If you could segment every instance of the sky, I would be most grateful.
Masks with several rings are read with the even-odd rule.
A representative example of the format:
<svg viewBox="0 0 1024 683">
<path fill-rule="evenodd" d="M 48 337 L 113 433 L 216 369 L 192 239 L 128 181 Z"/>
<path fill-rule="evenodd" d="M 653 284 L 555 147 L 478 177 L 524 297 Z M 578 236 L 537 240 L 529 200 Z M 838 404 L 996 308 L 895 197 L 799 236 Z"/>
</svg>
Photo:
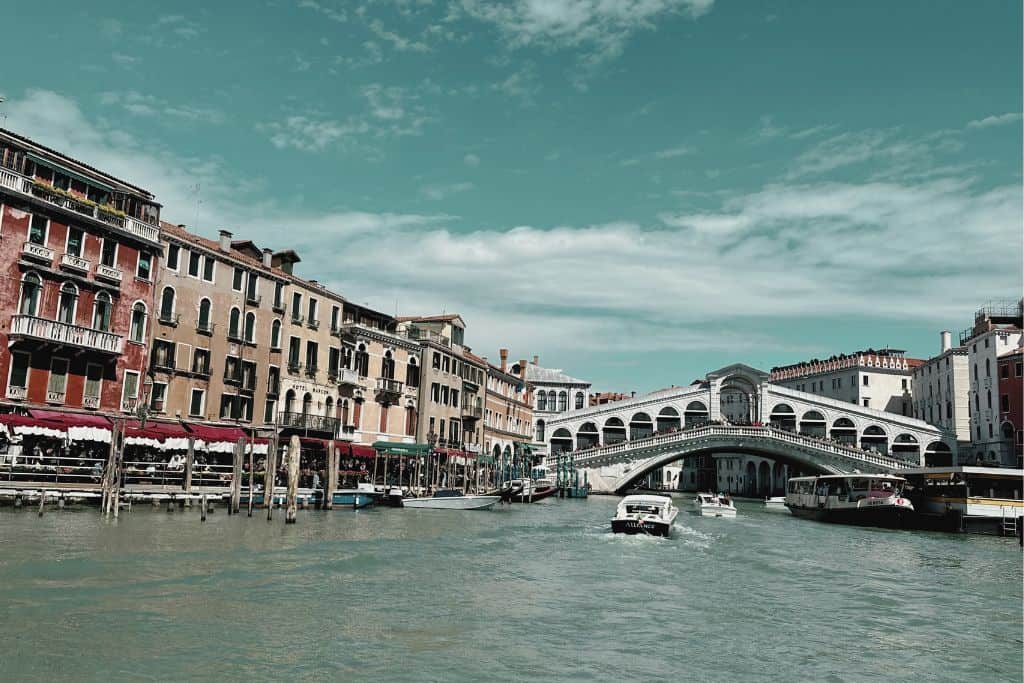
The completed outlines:
<svg viewBox="0 0 1024 683">
<path fill-rule="evenodd" d="M 1016 2 L 857 2 L 698 0 L 274 0 L 270 2 L 54 2 L 19 4 L 17 28 L 0 41 L 0 125 L 151 190 L 163 205 L 162 218 L 212 238 L 222 228 L 273 249 L 295 248 L 302 259 L 295 272 L 389 314 L 460 313 L 467 322 L 467 345 L 494 360 L 500 348 L 594 382 L 594 389 L 642 392 L 685 382 L 736 361 L 762 368 L 867 348 L 890 346 L 926 358 L 937 353 L 940 329 L 964 330 L 981 304 L 1022 294 L 1022 7 Z"/>
</svg>

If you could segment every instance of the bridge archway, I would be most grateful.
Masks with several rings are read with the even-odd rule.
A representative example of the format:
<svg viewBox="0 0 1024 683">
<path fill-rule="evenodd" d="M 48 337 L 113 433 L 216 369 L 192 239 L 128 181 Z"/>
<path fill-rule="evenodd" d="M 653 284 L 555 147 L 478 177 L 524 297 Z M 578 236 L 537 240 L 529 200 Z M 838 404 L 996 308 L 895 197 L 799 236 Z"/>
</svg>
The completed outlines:
<svg viewBox="0 0 1024 683">
<path fill-rule="evenodd" d="M 656 419 L 656 428 L 658 432 L 665 432 L 681 429 L 681 422 L 678 410 L 671 406 L 666 406 L 660 410 Z"/>
<path fill-rule="evenodd" d="M 953 466 L 951 448 L 942 441 L 933 441 L 927 447 L 924 455 L 925 467 Z"/>
<path fill-rule="evenodd" d="M 690 402 L 686 407 L 684 414 L 684 425 L 688 428 L 709 422 L 709 413 L 707 405 L 700 401 L 694 401 Z"/>
<path fill-rule="evenodd" d="M 757 469 L 752 461 L 747 461 L 744 475 L 745 477 L 742 489 L 745 494 L 750 497 L 753 497 L 757 495 L 758 484 L 757 479 Z"/>
<path fill-rule="evenodd" d="M 857 443 L 857 430 L 852 420 L 848 418 L 842 417 L 837 419 L 833 422 L 830 435 L 833 441 L 855 446 Z"/>
<path fill-rule="evenodd" d="M 920 448 L 917 438 L 910 434 L 905 433 L 897 435 L 893 441 L 891 451 L 893 456 L 901 459 L 915 462 L 919 462 L 920 458 Z"/>
<path fill-rule="evenodd" d="M 888 436 L 884 430 L 877 425 L 870 425 L 864 431 L 861 437 L 861 448 L 865 450 L 870 450 L 884 454 L 888 454 Z"/>
<path fill-rule="evenodd" d="M 626 429 L 622 419 L 615 417 L 610 417 L 605 423 L 602 430 L 603 442 L 606 446 L 626 441 Z"/>
<path fill-rule="evenodd" d="M 770 412 L 769 425 L 790 431 L 796 431 L 796 413 L 789 404 L 781 403 L 774 406 Z"/>
<path fill-rule="evenodd" d="M 629 428 L 629 440 L 635 440 L 645 438 L 653 435 L 654 425 L 649 414 L 642 412 L 638 412 L 631 417 Z"/>
<path fill-rule="evenodd" d="M 583 450 L 597 446 L 600 442 L 600 435 L 596 426 L 593 422 L 587 422 L 580 426 L 576 436 L 577 446 L 578 450 Z"/>
<path fill-rule="evenodd" d="M 772 482 L 771 467 L 767 461 L 763 461 L 759 464 L 758 471 L 758 484 L 757 495 L 761 497 L 769 496 L 772 488 Z"/>
<path fill-rule="evenodd" d="M 564 452 L 569 452 L 573 450 L 573 437 L 569 430 L 565 428 L 559 428 L 552 434 L 550 442 L 550 447 L 552 454 L 556 454 Z"/>
<path fill-rule="evenodd" d="M 722 379 L 719 389 L 720 413 L 724 419 L 730 422 L 739 424 L 750 423 L 754 421 L 760 413 L 758 402 L 760 379 L 743 371 L 737 371 L 727 375 Z"/>
<path fill-rule="evenodd" d="M 799 425 L 799 433 L 818 438 L 825 438 L 827 430 L 827 422 L 824 416 L 821 412 L 814 410 L 809 410 L 802 414 Z"/>
</svg>

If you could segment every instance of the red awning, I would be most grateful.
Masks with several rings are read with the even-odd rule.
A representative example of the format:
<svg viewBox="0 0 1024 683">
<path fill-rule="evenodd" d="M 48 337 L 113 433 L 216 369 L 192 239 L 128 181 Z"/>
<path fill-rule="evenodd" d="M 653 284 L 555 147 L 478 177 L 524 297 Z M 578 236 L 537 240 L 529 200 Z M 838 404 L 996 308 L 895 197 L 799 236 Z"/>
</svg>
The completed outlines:
<svg viewBox="0 0 1024 683">
<path fill-rule="evenodd" d="M 377 451 L 368 445 L 351 443 L 351 454 L 353 457 L 371 459 L 377 457 Z"/>
<path fill-rule="evenodd" d="M 195 438 L 201 439 L 207 443 L 225 442 L 236 443 L 239 439 L 243 439 L 247 438 L 245 433 L 240 428 L 234 427 L 219 427 L 201 424 L 188 424 L 187 428 Z"/>
<path fill-rule="evenodd" d="M 0 414 L 0 423 L 4 424 L 11 427 L 30 426 L 41 426 L 54 429 L 58 429 L 62 426 L 49 420 L 40 419 L 36 417 L 19 415 L 20 414 L 7 413 L 5 414 Z"/>
<path fill-rule="evenodd" d="M 30 409 L 30 413 L 32 417 L 57 423 L 67 427 L 90 427 L 111 430 L 111 423 L 105 416 L 82 413 L 77 413 L 35 409 Z"/>
<path fill-rule="evenodd" d="M 125 436 L 130 437 L 150 438 L 162 441 L 168 438 L 179 438 L 186 439 L 192 435 L 179 423 L 156 422 L 148 421 L 143 428 L 137 420 L 126 421 L 125 430 Z"/>
</svg>

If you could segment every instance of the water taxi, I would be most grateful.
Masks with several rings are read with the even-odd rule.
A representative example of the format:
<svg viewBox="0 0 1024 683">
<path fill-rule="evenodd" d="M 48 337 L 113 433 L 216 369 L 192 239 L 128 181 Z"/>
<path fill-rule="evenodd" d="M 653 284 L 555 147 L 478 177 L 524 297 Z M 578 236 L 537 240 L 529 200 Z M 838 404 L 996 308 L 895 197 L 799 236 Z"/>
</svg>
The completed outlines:
<svg viewBox="0 0 1024 683">
<path fill-rule="evenodd" d="M 912 525 L 915 515 L 914 506 L 903 490 L 906 480 L 901 477 L 887 474 L 867 474 L 855 473 L 846 475 L 827 475 L 790 478 L 787 484 L 786 506 L 794 515 L 827 522 L 888 527 L 902 527 Z"/>
<path fill-rule="evenodd" d="M 403 507 L 409 508 L 430 509 L 465 510 L 487 509 L 494 506 L 500 500 L 500 496 L 494 496 L 467 494 L 458 489 L 438 489 L 431 497 L 411 498 L 403 498 Z"/>
<path fill-rule="evenodd" d="M 693 502 L 694 511 L 698 516 L 713 517 L 736 517 L 737 511 L 731 497 L 710 493 L 698 493 Z"/>
<path fill-rule="evenodd" d="M 666 496 L 646 495 L 629 495 L 622 499 L 617 507 L 616 515 L 611 521 L 612 533 L 638 534 L 645 534 L 657 536 L 670 536 L 672 525 L 678 513 L 678 509 L 673 505 L 672 499 Z"/>
<path fill-rule="evenodd" d="M 786 511 L 786 496 L 773 496 L 771 497 L 766 497 L 764 501 L 764 506 L 766 510 L 773 511 Z"/>
<path fill-rule="evenodd" d="M 1020 469 L 968 466 L 949 466 L 906 469 L 898 473 L 907 479 L 906 493 L 919 513 L 919 524 L 925 528 L 941 530 L 1008 535 L 1020 534 L 1024 514 L 1024 470 Z"/>
</svg>

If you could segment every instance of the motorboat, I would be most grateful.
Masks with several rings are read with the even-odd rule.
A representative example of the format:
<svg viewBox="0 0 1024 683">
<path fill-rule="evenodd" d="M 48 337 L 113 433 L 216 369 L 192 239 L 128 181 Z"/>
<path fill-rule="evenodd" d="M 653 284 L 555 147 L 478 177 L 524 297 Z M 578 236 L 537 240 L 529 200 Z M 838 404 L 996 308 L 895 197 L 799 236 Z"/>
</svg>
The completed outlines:
<svg viewBox="0 0 1024 683">
<path fill-rule="evenodd" d="M 353 488 L 344 488 L 334 491 L 332 497 L 332 505 L 342 507 L 350 507 L 354 509 L 360 509 L 373 505 L 380 497 L 373 485 L 367 482 L 360 482 Z"/>
<path fill-rule="evenodd" d="M 737 513 L 736 508 L 730 496 L 711 493 L 698 493 L 693 502 L 694 511 L 697 515 L 707 517 L 735 517 Z"/>
<path fill-rule="evenodd" d="M 769 511 L 786 511 L 786 496 L 773 496 L 771 497 L 766 497 L 764 501 L 764 508 Z"/>
<path fill-rule="evenodd" d="M 378 504 L 389 507 L 402 507 L 404 494 L 401 487 L 392 485 L 377 485 L 375 488 L 375 494 Z"/>
<path fill-rule="evenodd" d="M 914 522 L 916 517 L 914 506 L 903 490 L 906 483 L 904 478 L 887 474 L 869 474 L 856 473 L 841 475 L 827 475 L 791 478 L 787 483 L 786 507 L 796 516 L 827 522 L 886 527 L 904 527 Z"/>
<path fill-rule="evenodd" d="M 492 507 L 500 500 L 500 496 L 495 496 L 467 494 L 458 489 L 438 489 L 431 497 L 411 498 L 403 498 L 402 502 L 404 508 L 465 510 L 486 509 Z"/>
<path fill-rule="evenodd" d="M 508 500 L 515 503 L 531 503 L 539 501 L 554 495 L 557 491 L 554 482 L 548 479 L 515 479 L 510 482 L 511 490 Z"/>
<path fill-rule="evenodd" d="M 629 495 L 622 499 L 618 505 L 615 516 L 611 521 L 612 533 L 639 534 L 645 534 L 657 536 L 669 536 L 678 511 L 670 497 L 653 495 Z"/>
</svg>

